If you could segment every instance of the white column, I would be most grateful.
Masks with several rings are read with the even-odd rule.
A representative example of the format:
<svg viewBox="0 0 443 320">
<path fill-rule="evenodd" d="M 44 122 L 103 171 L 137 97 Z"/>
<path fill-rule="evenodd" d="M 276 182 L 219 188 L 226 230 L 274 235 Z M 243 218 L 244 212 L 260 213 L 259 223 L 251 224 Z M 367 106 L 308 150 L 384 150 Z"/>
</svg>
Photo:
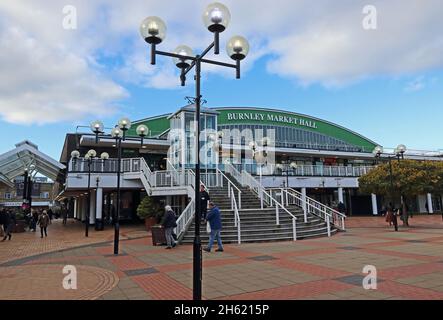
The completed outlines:
<svg viewBox="0 0 443 320">
<path fill-rule="evenodd" d="M 103 188 L 97 188 L 96 195 L 96 219 L 102 219 L 103 203 Z"/>
<path fill-rule="evenodd" d="M 95 222 L 95 213 L 96 209 L 95 204 L 96 206 L 95 191 L 93 190 L 91 190 L 90 203 L 89 219 L 89 223 L 92 224 L 96 223 Z"/>
<path fill-rule="evenodd" d="M 307 214 L 306 197 L 306 188 L 302 188 L 302 207 L 304 215 L 304 221 L 306 224 L 307 220 Z"/>
<path fill-rule="evenodd" d="M 340 202 L 344 203 L 343 196 L 343 189 L 344 188 L 340 187 L 338 189 L 338 198 L 339 202 Z"/>
<path fill-rule="evenodd" d="M 377 198 L 376 194 L 371 194 L 372 201 L 372 205 L 373 215 L 378 215 L 378 211 Z"/>
<path fill-rule="evenodd" d="M 73 215 L 74 213 L 74 219 L 77 218 L 78 206 L 78 199 L 74 199 L 74 210 Z"/>
<path fill-rule="evenodd" d="M 431 215 L 432 214 L 434 213 L 432 201 L 432 196 L 429 192 L 427 195 L 427 196 L 428 211 Z"/>
</svg>

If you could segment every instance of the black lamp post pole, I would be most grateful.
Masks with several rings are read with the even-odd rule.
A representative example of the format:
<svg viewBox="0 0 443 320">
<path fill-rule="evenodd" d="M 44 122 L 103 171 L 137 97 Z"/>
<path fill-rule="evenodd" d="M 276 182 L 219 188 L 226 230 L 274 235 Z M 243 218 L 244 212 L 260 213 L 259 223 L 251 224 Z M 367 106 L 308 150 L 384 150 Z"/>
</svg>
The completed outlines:
<svg viewBox="0 0 443 320">
<path fill-rule="evenodd" d="M 185 86 L 186 78 L 187 73 L 195 67 L 196 96 L 195 101 L 196 140 L 195 145 L 196 149 L 195 182 L 195 230 L 193 246 L 193 300 L 201 300 L 202 296 L 202 251 L 200 233 L 200 218 L 201 214 L 200 195 L 200 160 L 199 156 L 200 148 L 200 118 L 201 96 L 201 64 L 204 63 L 232 68 L 236 70 L 236 78 L 240 79 L 240 62 L 245 56 L 239 53 L 230 57 L 237 61 L 235 64 L 231 64 L 223 62 L 206 59 L 203 58 L 214 48 L 215 55 L 219 52 L 219 36 L 217 32 L 214 37 L 214 41 L 199 55 L 195 56 L 189 56 L 156 50 L 156 45 L 161 42 L 152 37 L 144 39 L 151 45 L 151 65 L 155 65 L 156 61 L 156 54 L 178 59 L 184 63 L 186 61 L 193 61 L 185 67 L 180 67 L 181 71 L 180 78 L 182 86 Z"/>
<path fill-rule="evenodd" d="M 195 101 L 196 111 L 195 117 L 196 125 L 196 148 L 195 185 L 195 232 L 193 246 L 193 300 L 201 300 L 202 284 L 202 251 L 200 234 L 201 214 L 200 189 L 200 160 L 199 156 L 200 148 L 200 115 L 201 93 L 200 83 L 201 71 L 201 63 L 200 58 L 198 55 L 195 61 L 196 71 L 195 77 L 196 85 L 196 97 Z"/>
<path fill-rule="evenodd" d="M 88 237 L 89 235 L 89 228 L 90 210 L 90 203 L 91 199 L 90 192 L 90 185 L 91 167 L 91 159 L 89 159 L 87 160 L 88 164 L 88 186 L 87 191 L 88 189 L 87 205 L 87 209 L 85 223 L 85 237 Z"/>
<path fill-rule="evenodd" d="M 28 181 L 28 172 L 26 169 L 24 173 L 24 177 L 23 194 L 23 204 L 27 204 L 27 197 Z"/>
<path fill-rule="evenodd" d="M 120 209 L 121 205 L 120 202 L 121 194 L 120 185 L 121 163 L 122 152 L 121 147 L 121 138 L 116 138 L 117 145 L 118 151 L 117 175 L 117 204 L 116 215 L 114 225 L 114 254 L 118 256 L 119 250 L 119 225 Z"/>
<path fill-rule="evenodd" d="M 27 192 L 28 202 L 30 210 L 31 210 L 32 206 L 32 197 L 33 183 L 32 178 L 30 174 L 28 174 Z"/>
</svg>

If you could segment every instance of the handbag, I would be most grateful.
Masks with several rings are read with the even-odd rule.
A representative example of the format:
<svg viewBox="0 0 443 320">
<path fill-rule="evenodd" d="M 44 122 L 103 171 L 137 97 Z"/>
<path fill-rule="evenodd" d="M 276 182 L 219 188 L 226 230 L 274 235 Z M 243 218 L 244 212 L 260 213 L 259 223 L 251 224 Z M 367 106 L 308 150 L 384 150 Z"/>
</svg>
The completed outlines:
<svg viewBox="0 0 443 320">
<path fill-rule="evenodd" d="M 211 229 L 209 221 L 208 221 L 206 225 L 206 230 L 209 235 L 211 233 Z"/>
</svg>

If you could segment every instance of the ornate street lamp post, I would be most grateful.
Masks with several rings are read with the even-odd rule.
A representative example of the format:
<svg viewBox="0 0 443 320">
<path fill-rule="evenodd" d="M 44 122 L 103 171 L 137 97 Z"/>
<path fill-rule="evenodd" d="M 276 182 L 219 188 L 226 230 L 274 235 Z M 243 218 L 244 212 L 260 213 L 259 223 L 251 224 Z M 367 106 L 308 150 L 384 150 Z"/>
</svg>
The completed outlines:
<svg viewBox="0 0 443 320">
<path fill-rule="evenodd" d="M 392 159 L 394 159 L 394 157 L 398 157 L 397 158 L 400 163 L 400 159 L 404 159 L 404 154 L 407 150 L 406 146 L 402 144 L 400 144 L 394 151 L 395 156 L 393 156 L 389 154 L 385 154 L 384 151 L 383 147 L 379 146 L 376 146 L 373 152 L 373 153 L 377 159 L 381 159 L 382 157 L 383 156 L 388 159 L 389 165 L 390 178 L 391 194 L 392 199 L 393 201 L 394 189 L 393 176 Z M 398 226 L 396 216 L 394 219 L 394 223 L 395 231 L 398 231 Z"/>
<path fill-rule="evenodd" d="M 249 51 L 249 45 L 246 39 L 240 36 L 233 37 L 228 41 L 226 49 L 228 54 L 236 63 L 232 64 L 212 60 L 204 59 L 207 53 L 214 49 L 214 54 L 219 54 L 219 34 L 225 30 L 230 22 L 231 16 L 227 7 L 219 3 L 214 3 L 207 6 L 203 14 L 203 21 L 208 30 L 214 34 L 214 41 L 200 54 L 194 55 L 191 48 L 183 45 L 179 46 L 172 52 L 157 51 L 156 47 L 165 39 L 167 27 L 165 23 L 160 18 L 151 16 L 143 20 L 140 27 L 140 32 L 142 37 L 151 47 L 151 64 L 155 66 L 156 60 L 156 55 L 168 56 L 174 58 L 174 62 L 181 72 L 180 75 L 181 85 L 185 86 L 186 80 L 186 76 L 195 66 L 195 80 L 196 86 L 195 107 L 196 138 L 195 193 L 195 234 L 193 248 L 193 296 L 194 300 L 201 300 L 202 282 L 202 252 L 200 234 L 200 196 L 199 192 L 200 178 L 200 161 L 199 157 L 200 145 L 200 121 L 201 91 L 201 64 L 205 63 L 236 69 L 236 78 L 240 79 L 240 61 L 246 57 Z"/>
</svg>

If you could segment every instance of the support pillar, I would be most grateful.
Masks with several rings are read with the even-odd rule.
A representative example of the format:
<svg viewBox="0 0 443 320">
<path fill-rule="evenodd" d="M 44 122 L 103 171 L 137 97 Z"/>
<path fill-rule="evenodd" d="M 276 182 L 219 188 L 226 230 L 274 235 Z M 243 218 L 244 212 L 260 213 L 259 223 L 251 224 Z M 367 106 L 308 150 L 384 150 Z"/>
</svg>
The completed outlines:
<svg viewBox="0 0 443 320">
<path fill-rule="evenodd" d="M 95 223 L 95 229 L 99 231 L 102 230 L 103 230 L 103 188 L 97 188 L 96 193 L 96 204 Z"/>
<path fill-rule="evenodd" d="M 302 207 L 304 215 L 304 222 L 307 223 L 307 213 L 306 196 L 306 188 L 302 188 Z"/>
<path fill-rule="evenodd" d="M 429 192 L 427 195 L 427 196 L 428 213 L 432 214 L 434 213 L 432 200 L 432 196 Z"/>
<path fill-rule="evenodd" d="M 92 188 L 91 190 L 90 205 L 89 217 L 89 221 L 90 225 L 91 225 L 95 224 L 95 220 L 96 202 L 95 192 Z"/>
<path fill-rule="evenodd" d="M 372 205 L 373 215 L 378 215 L 378 209 L 377 198 L 376 194 L 371 194 L 372 201 Z"/>
<path fill-rule="evenodd" d="M 338 199 L 339 203 L 342 202 L 340 203 L 344 203 L 343 193 L 343 189 L 344 188 L 340 187 L 338 189 Z"/>
</svg>

